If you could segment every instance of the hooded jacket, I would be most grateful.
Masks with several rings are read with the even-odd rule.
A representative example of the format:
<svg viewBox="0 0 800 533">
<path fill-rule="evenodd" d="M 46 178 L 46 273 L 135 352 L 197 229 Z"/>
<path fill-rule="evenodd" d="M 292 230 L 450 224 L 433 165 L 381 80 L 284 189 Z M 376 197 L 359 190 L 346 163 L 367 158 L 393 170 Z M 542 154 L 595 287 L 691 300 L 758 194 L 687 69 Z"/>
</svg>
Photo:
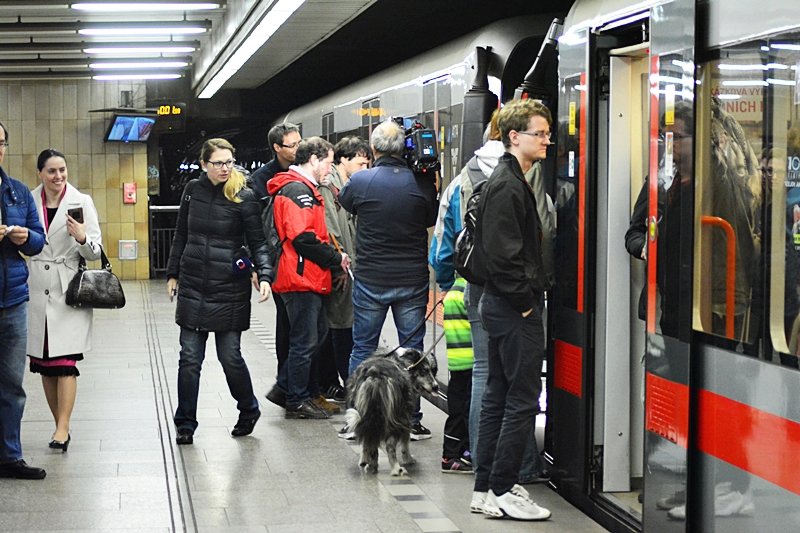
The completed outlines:
<svg viewBox="0 0 800 533">
<path fill-rule="evenodd" d="M 239 193 L 240 203 L 229 201 L 223 193 L 224 184 L 214 185 L 204 173 L 200 178 L 190 181 L 186 186 L 181 201 L 177 226 L 167 266 L 167 277 L 179 279 L 176 321 L 180 326 L 199 331 L 244 331 L 250 328 L 251 286 L 249 272 L 238 272 L 233 268 L 236 259 L 241 257 L 243 245 L 248 247 L 260 281 L 271 280 L 271 268 L 260 218 L 260 205 L 251 189 L 245 187 Z"/>
<path fill-rule="evenodd" d="M 267 192 L 274 197 L 273 217 L 276 230 L 283 244 L 276 275 L 272 288 L 276 293 L 293 292 L 313 292 L 321 294 L 331 293 L 332 279 L 331 269 L 340 274 L 342 256 L 329 242 L 325 218 L 324 200 L 314 183 L 300 173 L 293 165 L 287 172 L 276 174 L 267 184 Z"/>
<path fill-rule="evenodd" d="M 28 240 L 20 247 L 4 237 L 0 243 L 0 308 L 7 308 L 29 300 L 28 277 L 28 267 L 21 253 L 31 257 L 41 252 L 45 242 L 44 233 L 32 195 L 26 186 L 20 182 L 11 178 L 0 167 L 0 223 L 7 226 L 13 225 L 27 227 L 29 231 Z"/>
</svg>

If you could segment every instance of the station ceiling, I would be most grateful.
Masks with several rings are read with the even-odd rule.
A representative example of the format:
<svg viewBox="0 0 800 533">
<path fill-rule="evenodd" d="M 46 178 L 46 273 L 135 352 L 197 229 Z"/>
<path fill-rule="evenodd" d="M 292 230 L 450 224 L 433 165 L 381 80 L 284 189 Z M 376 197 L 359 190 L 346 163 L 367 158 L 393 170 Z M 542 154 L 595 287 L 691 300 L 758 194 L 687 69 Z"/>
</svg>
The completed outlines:
<svg viewBox="0 0 800 533">
<path fill-rule="evenodd" d="M 159 0 L 85 0 L 77 3 L 63 0 L 5 0 L 0 3 L 0 79 L 57 79 L 82 78 L 121 73 L 140 79 L 150 72 L 175 73 L 187 79 L 193 97 L 209 91 L 215 76 L 236 62 L 236 54 L 249 36 L 271 31 L 271 36 L 223 82 L 216 81 L 220 91 L 243 90 L 243 98 L 251 98 L 265 115 L 286 111 L 494 21 L 511 16 L 568 11 L 574 0 L 495 0 L 255 0 L 210 0 L 212 9 L 192 10 L 188 4 L 204 0 L 162 0 L 158 3 L 178 4 L 178 8 L 160 12 L 151 5 Z M 124 2 L 135 5 L 125 12 L 78 10 L 78 3 L 92 3 L 108 6 Z M 101 52 L 95 49 L 123 45 L 154 48 L 150 58 L 143 54 Z M 141 29 L 148 27 L 171 27 L 173 32 L 159 35 L 122 34 L 133 23 Z M 275 30 L 266 30 L 263 23 L 287 10 L 292 14 Z M 151 59 L 172 64 L 153 69 L 139 64 Z M 107 35 L 90 35 L 91 30 L 108 30 Z M 176 33 L 186 27 L 194 27 L 195 33 Z M 114 70 L 102 64 L 119 63 Z"/>
</svg>

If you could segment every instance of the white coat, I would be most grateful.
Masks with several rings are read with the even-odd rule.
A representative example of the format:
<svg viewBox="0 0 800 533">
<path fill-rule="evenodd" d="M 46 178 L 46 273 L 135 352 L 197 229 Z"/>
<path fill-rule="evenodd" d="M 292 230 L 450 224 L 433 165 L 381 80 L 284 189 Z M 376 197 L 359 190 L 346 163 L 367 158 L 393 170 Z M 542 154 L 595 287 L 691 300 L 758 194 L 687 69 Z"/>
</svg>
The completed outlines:
<svg viewBox="0 0 800 533">
<path fill-rule="evenodd" d="M 92 309 L 75 309 L 65 303 L 65 294 L 69 283 L 77 271 L 81 255 L 87 260 L 96 260 L 100 258 L 101 236 L 97 212 L 91 197 L 80 192 L 67 182 L 67 190 L 45 235 L 46 241 L 41 253 L 29 259 L 30 274 L 29 279 L 30 299 L 28 307 L 28 329 L 27 354 L 42 358 L 46 323 L 50 358 L 87 352 L 91 348 Z M 68 233 L 66 225 L 66 210 L 82 206 L 87 241 L 82 246 Z M 41 224 L 45 227 L 45 213 L 42 202 L 42 184 L 32 191 Z"/>
</svg>

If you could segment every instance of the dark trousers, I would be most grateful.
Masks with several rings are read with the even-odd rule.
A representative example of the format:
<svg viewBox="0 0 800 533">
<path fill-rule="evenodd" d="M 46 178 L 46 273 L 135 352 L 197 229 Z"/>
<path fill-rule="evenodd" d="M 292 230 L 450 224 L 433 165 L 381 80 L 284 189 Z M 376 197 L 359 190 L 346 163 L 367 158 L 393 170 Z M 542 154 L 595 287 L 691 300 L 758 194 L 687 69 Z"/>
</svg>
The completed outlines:
<svg viewBox="0 0 800 533">
<path fill-rule="evenodd" d="M 531 314 L 523 318 L 520 312 L 510 306 L 506 299 L 485 289 L 478 307 L 481 320 L 489 336 L 489 372 L 481 410 L 477 452 L 478 460 L 474 491 L 487 492 L 490 488 L 497 495 L 504 494 L 516 483 L 526 446 L 530 439 L 535 416 L 538 412 L 538 401 L 541 390 L 541 371 L 544 354 L 544 333 L 540 306 L 535 306 Z"/>
<path fill-rule="evenodd" d="M 332 334 L 333 330 L 329 328 L 329 331 L 315 356 L 316 364 L 316 375 L 318 382 L 318 388 L 323 394 L 332 386 L 340 384 L 335 357 L 334 346 L 332 340 Z"/>
<path fill-rule="evenodd" d="M 349 360 L 353 345 L 352 327 L 350 328 L 331 328 L 330 332 L 336 368 L 343 384 L 346 384 L 349 368 Z"/>
<path fill-rule="evenodd" d="M 327 333 L 327 321 L 322 308 L 323 303 L 321 295 L 313 292 L 287 292 L 282 294 L 291 326 L 291 332 L 289 356 L 285 364 L 279 372 L 277 382 L 278 388 L 287 393 L 287 400 L 286 404 L 288 408 L 296 408 L 303 402 L 312 398 L 311 393 L 315 392 L 319 396 L 318 385 L 316 391 L 309 391 L 309 380 L 313 358 Z"/>
<path fill-rule="evenodd" d="M 470 410 L 472 379 L 472 370 L 464 370 L 460 371 L 451 371 L 447 389 L 448 418 L 446 420 L 444 428 L 443 451 L 443 458 L 454 459 L 460 458 L 470 447 L 468 424 L 468 417 Z"/>
<path fill-rule="evenodd" d="M 275 347 L 277 360 L 277 370 L 279 374 L 288 357 L 290 341 L 290 335 L 291 331 L 290 324 L 284 300 L 280 294 L 272 292 L 272 294 L 276 307 Z"/>
</svg>

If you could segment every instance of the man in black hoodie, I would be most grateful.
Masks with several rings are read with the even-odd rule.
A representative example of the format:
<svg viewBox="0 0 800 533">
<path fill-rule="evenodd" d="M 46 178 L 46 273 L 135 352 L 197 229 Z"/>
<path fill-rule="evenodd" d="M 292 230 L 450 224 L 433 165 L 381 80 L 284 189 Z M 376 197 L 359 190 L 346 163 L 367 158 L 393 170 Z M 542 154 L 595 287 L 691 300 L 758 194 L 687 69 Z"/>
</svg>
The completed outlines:
<svg viewBox="0 0 800 533">
<path fill-rule="evenodd" d="M 476 228 L 476 244 L 482 251 L 486 282 L 479 308 L 481 319 L 489 336 L 489 373 L 481 411 L 478 439 L 476 479 L 470 510 L 495 517 L 507 516 L 520 520 L 544 520 L 550 517 L 550 511 L 535 504 L 526 490 L 516 483 L 526 443 L 530 436 L 537 411 L 541 385 L 541 371 L 545 348 L 542 320 L 543 290 L 548 286 L 542 260 L 542 232 L 534 193 L 524 175 L 536 161 L 543 160 L 550 142 L 552 118 L 549 111 L 541 102 L 533 100 L 516 100 L 507 104 L 499 113 L 498 124 L 506 151 L 499 161 L 481 196 L 480 222 Z"/>
</svg>

